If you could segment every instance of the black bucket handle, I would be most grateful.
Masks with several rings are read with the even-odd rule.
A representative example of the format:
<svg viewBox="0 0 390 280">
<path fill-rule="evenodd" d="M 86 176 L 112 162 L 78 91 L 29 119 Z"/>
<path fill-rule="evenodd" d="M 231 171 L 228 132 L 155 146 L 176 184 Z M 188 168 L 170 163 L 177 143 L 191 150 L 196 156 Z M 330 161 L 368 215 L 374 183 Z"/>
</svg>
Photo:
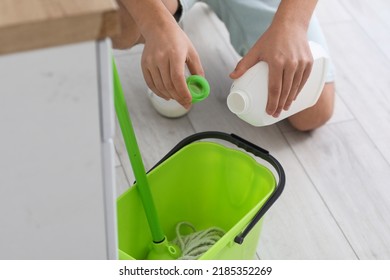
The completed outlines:
<svg viewBox="0 0 390 280">
<path fill-rule="evenodd" d="M 245 229 L 235 237 L 234 241 L 238 244 L 242 244 L 245 238 L 249 233 L 279 197 L 284 189 L 285 183 L 285 173 L 283 168 L 279 162 L 266 150 L 234 134 L 230 134 L 216 131 L 207 131 L 205 132 L 196 133 L 185 138 L 181 141 L 167 154 L 155 165 L 149 170 L 149 172 L 155 168 L 174 154 L 185 146 L 199 140 L 208 139 L 219 139 L 227 141 L 264 160 L 271 164 L 276 171 L 279 177 L 278 183 L 270 197 L 255 215 Z"/>
</svg>

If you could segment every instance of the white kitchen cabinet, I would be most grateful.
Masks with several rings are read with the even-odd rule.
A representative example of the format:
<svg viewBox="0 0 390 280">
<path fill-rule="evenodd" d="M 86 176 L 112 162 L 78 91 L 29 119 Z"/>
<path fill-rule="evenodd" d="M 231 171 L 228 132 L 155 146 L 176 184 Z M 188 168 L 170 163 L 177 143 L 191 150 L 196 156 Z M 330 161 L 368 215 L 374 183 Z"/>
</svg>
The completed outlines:
<svg viewBox="0 0 390 280">
<path fill-rule="evenodd" d="M 54 1 L 50 4 L 41 5 L 44 13 L 52 5 L 66 12 L 44 17 L 37 12 L 37 19 L 24 23 L 27 29 L 42 24 L 43 33 L 46 26 L 59 24 L 64 29 L 57 29 L 58 34 L 32 34 L 30 47 L 26 38 L 21 41 L 10 31 L 15 30 L 20 34 L 24 34 L 23 24 L 0 21 L 0 44 L 7 39 L 15 39 L 14 49 L 9 41 L 0 48 L 0 259 L 117 259 L 116 206 L 113 135 L 114 125 L 110 35 L 114 34 L 116 6 L 114 1 Z M 67 28 L 73 29 L 73 20 L 77 20 L 77 24 L 83 24 L 83 17 L 92 30 L 100 30 L 97 34 L 91 31 L 89 35 L 84 26 L 72 33 Z M 0 15 L 7 12 L 4 8 L 13 5 L 12 1 L 0 0 Z M 91 22 L 90 18 L 98 18 L 102 19 Z"/>
</svg>

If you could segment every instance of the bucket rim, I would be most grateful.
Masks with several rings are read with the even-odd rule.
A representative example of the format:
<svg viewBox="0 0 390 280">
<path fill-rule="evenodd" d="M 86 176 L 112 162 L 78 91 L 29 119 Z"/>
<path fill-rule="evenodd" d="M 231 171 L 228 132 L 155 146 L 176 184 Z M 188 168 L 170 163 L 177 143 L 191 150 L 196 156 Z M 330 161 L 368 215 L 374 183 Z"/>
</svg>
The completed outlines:
<svg viewBox="0 0 390 280">
<path fill-rule="evenodd" d="M 266 150 L 234 134 L 230 134 L 216 131 L 206 131 L 193 134 L 185 138 L 175 146 L 158 162 L 147 172 L 149 173 L 184 147 L 194 142 L 206 139 L 217 139 L 226 141 L 240 148 L 253 155 L 262 159 L 270 164 L 275 170 L 279 177 L 274 190 L 267 200 L 254 216 L 244 229 L 234 238 L 234 242 L 238 244 L 242 244 L 245 238 L 251 230 L 260 220 L 281 195 L 284 189 L 286 180 L 284 170 L 279 161 L 275 158 Z"/>
</svg>

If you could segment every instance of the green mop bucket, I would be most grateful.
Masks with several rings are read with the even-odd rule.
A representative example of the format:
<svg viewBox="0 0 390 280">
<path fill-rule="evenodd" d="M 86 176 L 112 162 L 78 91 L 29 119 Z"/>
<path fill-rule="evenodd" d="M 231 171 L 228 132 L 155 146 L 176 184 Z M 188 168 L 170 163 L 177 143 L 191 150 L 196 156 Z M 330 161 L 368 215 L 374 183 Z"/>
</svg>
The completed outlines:
<svg viewBox="0 0 390 280">
<path fill-rule="evenodd" d="M 225 230 L 226 234 L 204 253 L 199 260 L 254 259 L 262 225 L 262 218 L 266 212 L 282 193 L 285 183 L 284 171 L 280 163 L 265 150 L 233 134 L 228 134 L 220 132 L 203 132 L 187 137 L 178 144 L 147 173 L 149 183 L 163 230 L 170 241 L 176 237 L 175 229 L 178 222 L 187 221 L 193 224 L 197 231 L 217 226 Z M 119 259 L 130 260 L 145 259 L 153 241 L 140 197 L 135 183 L 131 188 L 120 196 L 117 201 L 117 211 L 119 254 Z M 256 157 L 266 161 L 271 164 L 278 174 L 279 179 L 277 184 L 274 174 L 266 167 L 255 160 Z M 220 143 L 224 141 L 228 142 L 232 148 Z"/>
</svg>

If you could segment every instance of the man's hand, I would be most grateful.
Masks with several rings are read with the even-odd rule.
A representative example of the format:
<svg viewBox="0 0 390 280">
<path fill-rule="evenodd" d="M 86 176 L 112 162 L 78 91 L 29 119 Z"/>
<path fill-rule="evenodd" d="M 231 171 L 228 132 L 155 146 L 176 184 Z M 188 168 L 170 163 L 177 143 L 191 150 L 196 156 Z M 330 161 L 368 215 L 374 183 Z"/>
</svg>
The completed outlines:
<svg viewBox="0 0 390 280">
<path fill-rule="evenodd" d="M 268 96 L 268 100 L 266 108 L 266 112 L 274 117 L 278 117 L 283 109 L 288 110 L 309 77 L 313 61 L 309 46 L 306 37 L 306 33 L 292 30 L 288 28 L 281 29 L 271 26 L 255 44 L 239 63 L 233 73 L 231 74 L 231 78 L 236 79 L 245 73 L 251 67 L 260 61 L 266 61 L 269 67 Z"/>
<path fill-rule="evenodd" d="M 283 110 L 288 110 L 292 103 L 296 98 L 306 82 L 310 74 L 313 62 L 313 59 L 307 39 L 307 30 L 310 19 L 316 4 L 318 0 L 306 0 L 304 6 L 300 0 L 282 0 L 277 12 L 268 30 L 263 34 L 249 51 L 236 66 L 236 68 L 230 75 L 231 79 L 236 79 L 243 75 L 248 69 L 260 61 L 267 62 L 269 69 L 268 92 L 268 100 L 265 112 L 277 118 Z"/>
<path fill-rule="evenodd" d="M 125 33 L 130 35 L 122 37 L 118 42 L 126 46 L 126 39 L 134 37 L 137 39 L 136 43 L 143 42 L 145 46 L 143 51 L 141 64 L 144 77 L 147 84 L 150 89 L 159 96 L 168 100 L 173 99 L 177 100 L 184 108 L 189 108 L 192 99 L 185 80 L 185 66 L 187 66 L 191 74 L 195 74 L 204 76 L 204 72 L 198 55 L 194 47 L 187 36 L 177 23 L 172 14 L 174 14 L 178 8 L 178 0 L 141 0 L 120 0 L 120 5 L 122 13 L 122 18 L 124 18 Z"/>
<path fill-rule="evenodd" d="M 167 100 L 174 99 L 180 103 L 184 107 L 189 109 L 192 99 L 186 83 L 184 72 L 187 64 L 190 73 L 204 76 L 204 72 L 198 55 L 193 45 L 187 36 L 175 22 L 174 22 L 161 29 L 157 28 L 144 34 L 145 42 L 145 47 L 142 56 L 142 69 L 145 80 L 150 89 L 159 96 Z"/>
</svg>

